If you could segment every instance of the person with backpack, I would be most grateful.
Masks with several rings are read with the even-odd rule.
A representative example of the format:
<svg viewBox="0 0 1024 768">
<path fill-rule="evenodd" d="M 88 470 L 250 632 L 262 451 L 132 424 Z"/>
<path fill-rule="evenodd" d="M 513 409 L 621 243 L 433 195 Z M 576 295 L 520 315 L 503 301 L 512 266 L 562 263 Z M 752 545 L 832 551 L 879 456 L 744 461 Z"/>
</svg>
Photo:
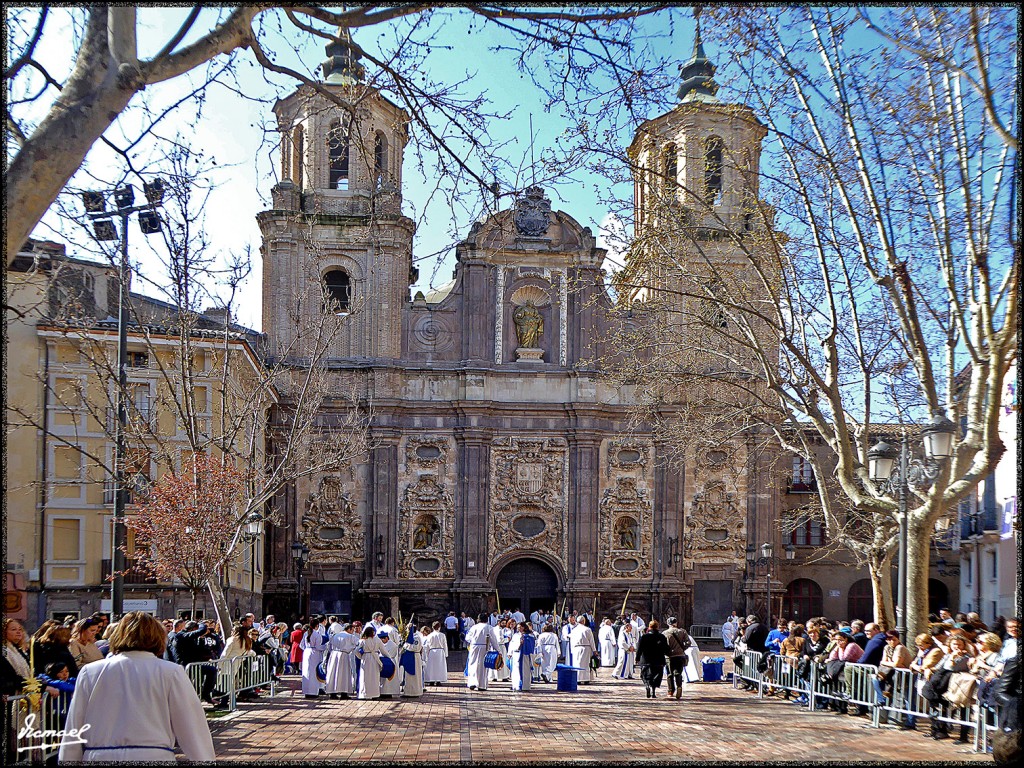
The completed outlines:
<svg viewBox="0 0 1024 768">
<path fill-rule="evenodd" d="M 674 695 L 676 699 L 680 699 L 682 693 L 683 671 L 687 664 L 687 652 L 692 644 L 689 634 L 683 629 L 678 626 L 678 621 L 676 617 L 671 617 L 667 619 L 668 628 L 663 633 L 668 646 L 668 694 L 670 698 Z"/>
</svg>

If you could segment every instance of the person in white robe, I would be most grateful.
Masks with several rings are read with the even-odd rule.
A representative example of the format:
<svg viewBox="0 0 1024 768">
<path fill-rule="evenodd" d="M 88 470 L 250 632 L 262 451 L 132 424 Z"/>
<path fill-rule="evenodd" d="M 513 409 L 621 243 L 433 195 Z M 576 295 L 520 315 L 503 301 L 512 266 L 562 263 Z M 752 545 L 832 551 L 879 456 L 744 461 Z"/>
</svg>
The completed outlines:
<svg viewBox="0 0 1024 768">
<path fill-rule="evenodd" d="M 501 644 L 499 650 L 505 663 L 501 665 L 496 669 L 490 669 L 488 673 L 489 680 L 502 682 L 510 680 L 511 674 L 511 667 L 508 647 L 514 632 L 508 625 L 512 623 L 512 619 L 508 619 L 495 628 Z"/>
<path fill-rule="evenodd" d="M 327 674 L 325 688 L 331 698 L 347 698 L 354 692 L 354 659 L 353 654 L 359 645 L 359 640 L 352 632 L 352 624 L 342 624 L 342 630 L 330 636 L 330 651 L 327 663 Z"/>
<path fill-rule="evenodd" d="M 530 691 L 533 673 L 534 657 L 537 651 L 536 636 L 529 629 L 524 622 L 520 622 L 515 633 L 510 639 L 509 650 L 512 662 L 511 675 L 512 691 Z"/>
<path fill-rule="evenodd" d="M 637 636 L 632 624 L 626 623 L 621 628 L 618 639 L 618 660 L 612 676 L 621 679 L 634 679 L 635 656 Z"/>
<path fill-rule="evenodd" d="M 485 658 L 488 651 L 495 651 L 502 652 L 502 645 L 496 627 L 491 627 L 487 622 L 487 614 L 480 614 L 477 623 L 472 626 L 466 634 L 466 640 L 469 651 L 467 665 L 467 687 L 471 690 L 487 690 L 488 675 L 485 663 Z"/>
<path fill-rule="evenodd" d="M 402 697 L 421 697 L 424 691 L 423 678 L 423 646 L 420 633 L 417 632 L 415 626 L 411 624 L 408 636 L 403 644 L 400 660 L 401 666 L 399 673 L 402 678 Z"/>
<path fill-rule="evenodd" d="M 545 682 L 551 682 L 554 676 L 559 656 L 559 641 L 552 624 L 548 623 L 544 626 L 543 631 L 538 638 L 538 648 L 541 658 L 541 679 Z"/>
<path fill-rule="evenodd" d="M 372 625 L 364 628 L 360 641 L 354 655 L 357 660 L 357 699 L 378 699 L 380 695 L 380 679 L 381 663 L 380 658 L 381 644 Z"/>
<path fill-rule="evenodd" d="M 736 631 L 736 626 L 732 623 L 731 617 L 726 619 L 722 626 L 721 633 L 724 644 L 725 650 L 731 650 L 733 647 Z"/>
<path fill-rule="evenodd" d="M 395 663 L 395 671 L 390 679 L 385 678 L 381 672 L 381 698 L 401 695 L 402 671 L 398 664 L 402 649 L 402 644 L 396 641 L 397 633 L 389 632 L 382 632 L 379 637 L 381 644 L 380 656 L 387 656 Z"/>
<path fill-rule="evenodd" d="M 614 667 L 616 663 L 617 647 L 615 631 L 610 618 L 606 618 L 603 622 L 598 634 L 598 638 L 600 646 L 601 660 L 601 666 L 606 667 Z"/>
<path fill-rule="evenodd" d="M 316 698 L 323 687 L 323 683 L 318 679 L 317 667 L 323 660 L 324 653 L 328 646 L 321 628 L 321 623 L 318 617 L 314 617 L 309 628 L 302 636 L 299 647 L 303 650 L 302 665 L 302 691 L 306 698 Z"/>
<path fill-rule="evenodd" d="M 561 627 L 560 632 L 560 655 L 564 660 L 566 664 L 571 664 L 570 641 L 570 633 L 575 625 L 574 620 L 564 622 Z"/>
<path fill-rule="evenodd" d="M 572 666 L 578 669 L 578 681 L 583 684 L 589 684 L 593 677 L 590 662 L 592 656 L 597 653 L 597 647 L 593 633 L 588 624 L 586 616 L 582 615 L 577 618 L 576 627 L 570 632 L 570 646 Z"/>
<path fill-rule="evenodd" d="M 633 627 L 637 637 L 643 634 L 646 628 L 646 622 L 635 612 L 633 612 L 630 617 L 630 623 Z"/>
<path fill-rule="evenodd" d="M 434 622 L 432 630 L 423 641 L 425 657 L 424 670 L 424 682 L 428 685 L 439 686 L 447 681 L 447 666 L 448 650 L 446 637 L 439 622 Z"/>
<path fill-rule="evenodd" d="M 700 652 L 696 640 L 690 635 L 691 646 L 686 650 L 687 661 L 683 671 L 683 678 L 685 682 L 696 682 L 702 680 L 702 666 L 700 656 Z"/>
<path fill-rule="evenodd" d="M 161 658 L 167 633 L 156 619 L 140 612 L 128 612 L 110 636 L 110 652 L 107 657 L 84 666 L 80 669 L 65 723 L 62 737 L 57 758 L 59 762 L 176 762 L 174 748 L 177 743 L 189 762 L 213 762 L 216 758 L 213 742 L 201 702 L 183 667 Z M 37 728 L 51 727 L 37 723 Z"/>
</svg>

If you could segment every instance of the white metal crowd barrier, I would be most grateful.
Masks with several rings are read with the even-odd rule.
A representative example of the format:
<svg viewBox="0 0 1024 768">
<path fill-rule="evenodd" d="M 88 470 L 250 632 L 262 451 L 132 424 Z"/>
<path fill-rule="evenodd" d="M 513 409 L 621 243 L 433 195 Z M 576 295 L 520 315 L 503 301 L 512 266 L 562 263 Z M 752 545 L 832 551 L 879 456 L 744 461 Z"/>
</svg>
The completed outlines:
<svg viewBox="0 0 1024 768">
<path fill-rule="evenodd" d="M 721 627 L 712 625 L 695 625 L 690 625 L 689 632 L 690 636 L 698 640 L 722 640 Z"/>
<path fill-rule="evenodd" d="M 851 704 L 869 708 L 872 727 L 879 727 L 883 713 L 891 720 L 896 717 L 932 720 L 975 730 L 974 751 L 987 751 L 991 735 L 997 727 L 998 711 L 979 706 L 976 702 L 966 707 L 955 707 L 948 703 L 936 708 L 921 695 L 922 678 L 908 669 L 894 669 L 889 698 L 878 701 L 873 682 L 879 669 L 873 665 L 849 663 L 845 665 L 841 679 L 834 682 L 825 678 L 825 665 L 811 662 L 808 679 L 800 678 L 796 660 L 770 654 L 765 672 L 757 671 L 764 655 L 760 652 L 748 650 L 734 660 L 736 664 L 733 676 L 734 688 L 743 682 L 756 687 L 759 699 L 765 695 L 766 690 L 787 690 L 808 696 L 807 708 L 813 711 L 823 699 L 842 706 Z"/>
<path fill-rule="evenodd" d="M 71 695 L 63 693 L 56 697 L 44 692 L 39 697 L 37 706 L 33 707 L 29 696 L 25 694 L 4 697 L 4 711 L 6 727 L 4 750 L 4 764 L 39 764 L 56 755 L 59 749 L 59 739 L 41 733 L 48 731 L 61 731 Z"/>
<path fill-rule="evenodd" d="M 269 655 L 261 656 L 245 656 L 190 663 L 185 667 L 197 695 L 202 695 L 204 675 L 216 673 L 216 681 L 213 687 L 227 696 L 230 711 L 235 710 L 237 705 L 237 694 L 241 691 L 270 686 L 272 697 L 276 692 L 276 685 L 273 660 Z"/>
</svg>

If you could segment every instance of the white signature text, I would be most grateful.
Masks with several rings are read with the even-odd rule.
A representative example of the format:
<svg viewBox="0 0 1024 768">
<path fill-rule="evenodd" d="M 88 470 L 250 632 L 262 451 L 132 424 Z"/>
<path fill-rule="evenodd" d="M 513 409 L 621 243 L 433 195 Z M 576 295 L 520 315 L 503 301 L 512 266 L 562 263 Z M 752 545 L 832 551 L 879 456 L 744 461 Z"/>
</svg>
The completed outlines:
<svg viewBox="0 0 1024 768">
<path fill-rule="evenodd" d="M 35 729 L 36 716 L 33 712 L 26 716 L 24 726 L 19 730 L 17 737 L 19 741 L 26 738 L 30 740 L 39 739 L 43 740 L 43 744 L 32 744 L 18 747 L 17 752 L 35 749 L 47 749 L 59 746 L 63 743 L 72 744 L 84 744 L 88 741 L 81 736 L 92 726 L 87 723 L 76 729 L 58 730 L 39 730 Z"/>
</svg>

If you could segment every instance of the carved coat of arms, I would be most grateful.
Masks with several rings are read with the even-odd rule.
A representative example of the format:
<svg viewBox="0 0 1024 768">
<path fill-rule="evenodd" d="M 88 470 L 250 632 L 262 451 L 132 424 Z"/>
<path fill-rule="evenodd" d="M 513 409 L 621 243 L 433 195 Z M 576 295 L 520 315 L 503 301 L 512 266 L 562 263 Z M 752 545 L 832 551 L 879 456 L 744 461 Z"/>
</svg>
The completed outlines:
<svg viewBox="0 0 1024 768">
<path fill-rule="evenodd" d="M 546 233 L 550 223 L 551 201 L 546 198 L 542 189 L 537 186 L 532 186 L 526 189 L 525 194 L 516 201 L 513 220 L 518 233 L 528 237 L 539 237 Z"/>
<path fill-rule="evenodd" d="M 539 493 L 543 489 L 546 467 L 544 463 L 517 462 L 515 476 L 517 489 L 522 493 L 533 494 Z"/>
</svg>

